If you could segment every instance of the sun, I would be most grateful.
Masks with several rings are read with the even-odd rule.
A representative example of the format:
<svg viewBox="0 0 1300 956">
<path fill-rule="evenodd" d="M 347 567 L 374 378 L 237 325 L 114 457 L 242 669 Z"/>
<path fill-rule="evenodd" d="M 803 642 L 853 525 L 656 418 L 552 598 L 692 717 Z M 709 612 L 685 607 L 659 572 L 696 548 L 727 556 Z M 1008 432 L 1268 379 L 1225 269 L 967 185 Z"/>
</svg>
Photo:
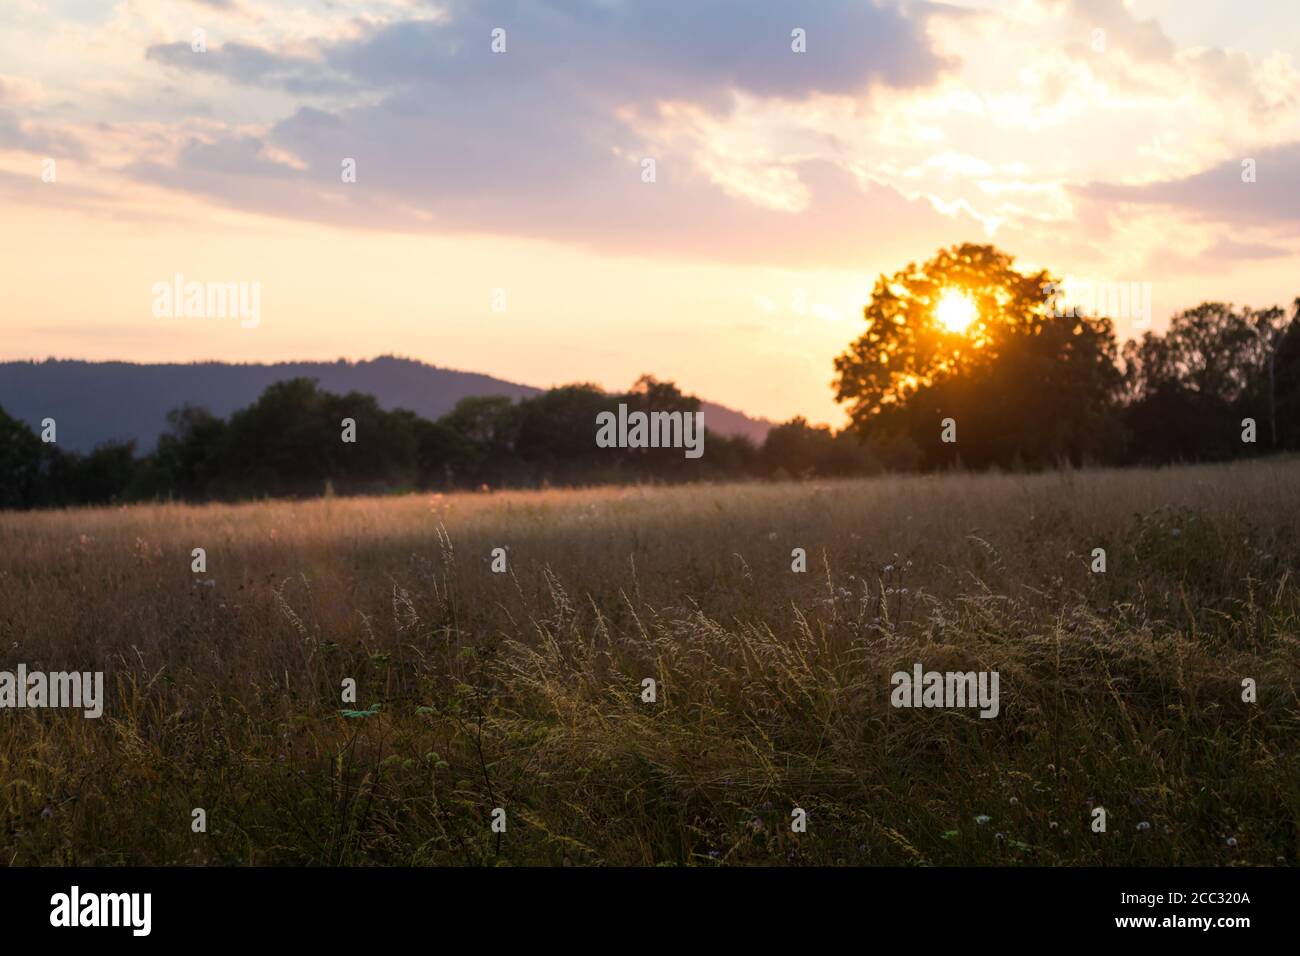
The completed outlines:
<svg viewBox="0 0 1300 956">
<path fill-rule="evenodd" d="M 947 331 L 955 333 L 964 333 L 978 317 L 978 311 L 976 305 L 968 296 L 954 289 L 945 289 L 935 307 L 935 318 Z"/>
</svg>

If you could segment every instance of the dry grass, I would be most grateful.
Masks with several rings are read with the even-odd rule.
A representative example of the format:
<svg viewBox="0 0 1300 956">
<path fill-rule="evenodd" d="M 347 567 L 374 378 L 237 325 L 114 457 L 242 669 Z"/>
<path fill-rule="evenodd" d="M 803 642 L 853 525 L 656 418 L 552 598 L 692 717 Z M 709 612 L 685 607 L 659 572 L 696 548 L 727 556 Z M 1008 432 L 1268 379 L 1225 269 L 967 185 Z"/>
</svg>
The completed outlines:
<svg viewBox="0 0 1300 956">
<path fill-rule="evenodd" d="M 1300 460 L 1148 471 L 884 478 L 851 482 L 450 495 L 195 507 L 172 505 L 0 516 L 0 668 L 104 670 L 109 693 L 102 720 L 60 711 L 0 711 L 0 861 L 22 864 L 584 864 L 783 863 L 1290 864 L 1296 860 L 1300 809 L 1300 601 L 1294 573 L 1300 553 Z M 985 721 L 971 711 L 891 709 L 889 675 L 920 660 L 929 669 L 993 669 L 1001 674 L 1001 715 Z M 509 548 L 509 573 L 490 573 L 491 548 Z M 1091 806 L 1108 809 L 1108 832 L 1090 832 Z M 1108 573 L 1089 573 L 1092 548 L 1107 548 Z M 790 833 L 792 807 L 808 810 L 808 833 Z M 791 548 L 807 548 L 808 573 L 791 573 Z M 208 574 L 190 572 L 193 547 L 207 549 Z M 340 703 L 341 681 L 356 678 L 358 704 Z M 641 703 L 642 678 L 658 680 L 658 703 Z M 504 836 L 488 829 L 494 806 L 509 813 Z M 207 810 L 208 833 L 191 833 L 192 807 Z M 1258 681 L 1258 703 L 1241 701 L 1242 677 Z"/>
</svg>

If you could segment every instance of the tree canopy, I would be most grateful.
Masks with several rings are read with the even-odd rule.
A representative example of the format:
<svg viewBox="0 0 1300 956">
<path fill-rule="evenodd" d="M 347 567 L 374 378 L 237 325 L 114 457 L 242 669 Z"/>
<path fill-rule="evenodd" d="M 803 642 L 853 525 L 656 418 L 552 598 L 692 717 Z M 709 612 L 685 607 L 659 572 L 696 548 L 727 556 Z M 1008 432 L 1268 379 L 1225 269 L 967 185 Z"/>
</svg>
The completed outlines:
<svg viewBox="0 0 1300 956">
<path fill-rule="evenodd" d="M 1023 273 L 1014 268 L 1012 257 L 988 245 L 965 244 L 941 251 L 928 261 L 879 278 L 864 312 L 867 328 L 836 361 L 836 400 L 846 404 L 854 427 L 863 437 L 904 436 L 917 446 L 926 465 L 944 464 L 959 455 L 965 464 L 977 467 L 993 464 L 1045 465 L 1064 460 L 1079 462 L 1103 458 L 1113 437 L 1113 411 L 1122 383 L 1112 322 L 1050 307 L 1050 290 L 1058 280 L 1045 270 Z M 939 422 L 947 417 L 959 423 L 961 440 L 951 446 L 941 442 Z"/>
</svg>

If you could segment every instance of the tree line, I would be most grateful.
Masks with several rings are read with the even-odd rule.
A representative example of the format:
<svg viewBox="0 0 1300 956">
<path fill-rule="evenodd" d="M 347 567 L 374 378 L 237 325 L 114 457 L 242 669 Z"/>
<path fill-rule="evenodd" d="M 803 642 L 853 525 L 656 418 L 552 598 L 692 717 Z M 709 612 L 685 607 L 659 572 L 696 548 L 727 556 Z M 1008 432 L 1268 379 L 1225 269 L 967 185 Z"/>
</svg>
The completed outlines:
<svg viewBox="0 0 1300 956">
<path fill-rule="evenodd" d="M 134 441 L 104 443 L 88 454 L 67 453 L 0 409 L 0 508 L 26 508 L 174 499 L 194 501 L 401 492 L 419 490 L 706 480 L 763 474 L 763 449 L 747 438 L 705 432 L 703 458 L 688 461 L 681 448 L 598 448 L 595 441 L 597 415 L 625 404 L 629 411 L 697 413 L 702 403 L 671 384 L 645 375 L 627 393 L 609 393 L 592 384 L 566 385 L 517 401 L 504 396 L 465 397 L 443 417 L 431 421 L 405 409 L 385 410 L 373 396 L 357 392 L 339 395 L 324 390 L 311 378 L 295 378 L 270 385 L 253 404 L 223 419 L 196 405 L 186 405 L 167 414 L 168 427 L 151 453 L 137 455 Z"/>
</svg>

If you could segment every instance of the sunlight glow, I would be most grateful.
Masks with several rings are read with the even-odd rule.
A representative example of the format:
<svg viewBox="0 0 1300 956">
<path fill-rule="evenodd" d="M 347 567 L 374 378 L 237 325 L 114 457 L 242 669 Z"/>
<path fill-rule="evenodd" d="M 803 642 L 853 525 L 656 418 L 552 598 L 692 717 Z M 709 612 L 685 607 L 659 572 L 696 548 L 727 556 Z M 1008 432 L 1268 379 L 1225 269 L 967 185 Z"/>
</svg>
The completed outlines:
<svg viewBox="0 0 1300 956">
<path fill-rule="evenodd" d="M 946 289 L 935 306 L 935 318 L 947 331 L 955 333 L 965 333 L 977 317 L 978 311 L 976 305 L 968 296 L 954 289 Z"/>
</svg>

